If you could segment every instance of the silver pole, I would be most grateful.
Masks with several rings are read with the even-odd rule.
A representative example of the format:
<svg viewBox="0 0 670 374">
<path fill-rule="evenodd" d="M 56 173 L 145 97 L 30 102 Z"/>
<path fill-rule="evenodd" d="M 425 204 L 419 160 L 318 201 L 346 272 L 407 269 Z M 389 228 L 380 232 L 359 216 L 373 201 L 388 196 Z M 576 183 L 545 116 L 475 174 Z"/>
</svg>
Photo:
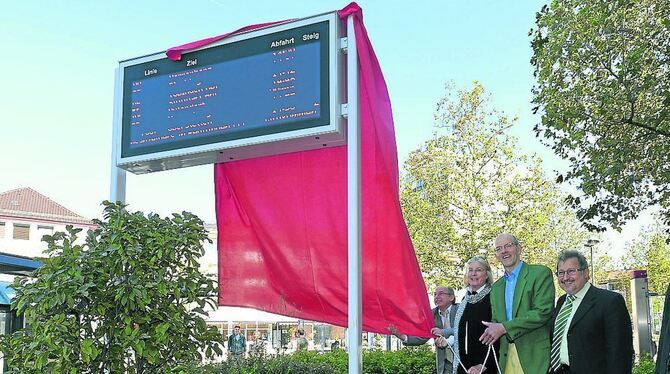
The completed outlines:
<svg viewBox="0 0 670 374">
<path fill-rule="evenodd" d="M 126 171 L 116 166 L 118 147 L 120 141 L 121 125 L 121 91 L 120 72 L 117 67 L 115 70 L 115 84 L 113 108 L 113 122 L 111 158 L 110 189 L 109 201 L 114 202 L 119 201 L 125 204 L 126 194 Z"/>
<path fill-rule="evenodd" d="M 362 299 L 361 250 L 361 192 L 360 187 L 361 183 L 360 162 L 360 139 L 358 95 L 358 63 L 356 43 L 354 28 L 353 15 L 349 15 L 347 19 L 347 98 L 348 128 L 347 138 L 348 216 L 348 347 L 348 373 L 353 374 L 362 374 L 362 312 L 361 303 Z"/>
<path fill-rule="evenodd" d="M 595 285 L 597 284 L 596 282 L 594 270 L 593 248 L 593 247 L 597 245 L 600 241 L 596 239 L 589 239 L 584 245 L 589 248 L 590 252 L 590 263 L 591 267 L 590 271 L 591 283 Z"/>
</svg>

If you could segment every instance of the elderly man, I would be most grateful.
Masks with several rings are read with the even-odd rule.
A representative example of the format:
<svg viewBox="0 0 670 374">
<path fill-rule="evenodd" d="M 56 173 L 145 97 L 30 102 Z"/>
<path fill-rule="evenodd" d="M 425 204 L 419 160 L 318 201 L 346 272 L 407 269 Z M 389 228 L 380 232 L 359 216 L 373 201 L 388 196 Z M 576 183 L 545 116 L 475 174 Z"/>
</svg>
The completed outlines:
<svg viewBox="0 0 670 374">
<path fill-rule="evenodd" d="M 436 307 L 432 310 L 436 327 L 440 329 L 449 328 L 453 326 L 455 316 L 457 308 L 454 303 L 455 299 L 454 289 L 444 286 L 440 286 L 435 289 L 434 296 L 434 300 Z M 453 353 L 447 348 L 436 347 L 436 366 L 438 374 L 452 374 L 453 370 Z M 426 343 L 429 339 L 405 335 L 398 332 L 394 325 L 388 328 L 392 334 L 399 338 L 405 345 L 412 346 L 420 345 Z"/>
<path fill-rule="evenodd" d="M 522 246 L 514 235 L 503 233 L 495 239 L 495 256 L 502 264 L 506 274 L 494 283 L 491 292 L 492 316 L 493 322 L 482 322 L 488 327 L 479 339 L 486 344 L 491 344 L 500 338 L 500 367 L 505 374 L 534 374 L 547 373 L 549 369 L 550 339 L 550 330 L 548 322 L 552 315 L 555 293 L 554 285 L 550 269 L 544 266 L 527 264 L 521 260 Z"/>
<path fill-rule="evenodd" d="M 632 325 L 624 299 L 620 294 L 594 287 L 589 282 L 590 277 L 588 264 L 584 256 L 579 251 L 563 251 L 558 258 L 556 272 L 560 287 L 567 293 L 558 299 L 557 305 L 550 324 L 552 328 L 551 373 L 560 374 L 576 373 L 605 374 L 624 374 L 631 373 L 633 360 Z"/>
</svg>

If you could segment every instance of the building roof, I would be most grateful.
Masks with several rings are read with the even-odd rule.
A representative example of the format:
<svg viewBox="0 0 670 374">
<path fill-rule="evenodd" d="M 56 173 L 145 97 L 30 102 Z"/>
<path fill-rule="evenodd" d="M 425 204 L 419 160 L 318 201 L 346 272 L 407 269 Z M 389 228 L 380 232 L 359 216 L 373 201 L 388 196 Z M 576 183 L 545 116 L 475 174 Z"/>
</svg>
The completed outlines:
<svg viewBox="0 0 670 374">
<path fill-rule="evenodd" d="M 11 304 L 11 300 L 13 299 L 15 295 L 15 291 L 10 287 L 11 282 L 1 281 L 0 282 L 0 305 L 3 305 L 8 306 Z"/>
<path fill-rule="evenodd" d="M 4 253 L 0 252 L 0 274 L 8 274 L 28 276 L 35 270 L 42 266 L 41 262 L 29 257 L 21 256 L 8 253 Z"/>
<path fill-rule="evenodd" d="M 0 216 L 6 216 L 18 218 L 44 220 L 55 221 L 67 224 L 75 224 L 92 225 L 91 220 L 77 214 L 50 199 L 46 196 L 28 187 L 26 188 L 20 188 L 0 193 Z"/>
</svg>

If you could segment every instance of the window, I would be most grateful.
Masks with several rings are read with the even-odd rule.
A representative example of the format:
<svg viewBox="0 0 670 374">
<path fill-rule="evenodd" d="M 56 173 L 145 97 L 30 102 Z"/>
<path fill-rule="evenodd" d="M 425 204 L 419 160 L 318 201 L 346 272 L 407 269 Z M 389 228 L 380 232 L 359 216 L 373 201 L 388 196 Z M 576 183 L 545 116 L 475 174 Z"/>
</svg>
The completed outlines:
<svg viewBox="0 0 670 374">
<path fill-rule="evenodd" d="M 37 229 L 40 237 L 44 235 L 52 235 L 54 231 L 54 227 L 52 226 L 38 225 Z"/>
<path fill-rule="evenodd" d="M 5 228 L 5 224 L 4 222 L 0 222 L 0 238 L 4 238 Z"/>
<path fill-rule="evenodd" d="M 14 224 L 13 229 L 14 227 L 13 234 L 13 239 L 20 240 L 29 240 L 30 226 L 31 225 L 25 224 Z"/>
</svg>

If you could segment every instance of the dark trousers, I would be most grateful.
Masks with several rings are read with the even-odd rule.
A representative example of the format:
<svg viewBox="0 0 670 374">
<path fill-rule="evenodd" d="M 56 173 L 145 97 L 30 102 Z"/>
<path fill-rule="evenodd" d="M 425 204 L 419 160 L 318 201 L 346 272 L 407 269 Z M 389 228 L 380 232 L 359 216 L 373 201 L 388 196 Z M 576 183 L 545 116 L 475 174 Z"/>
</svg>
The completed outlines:
<svg viewBox="0 0 670 374">
<path fill-rule="evenodd" d="M 558 369 L 554 371 L 550 371 L 550 373 L 555 374 L 571 374 L 570 367 L 566 365 L 561 365 Z"/>
</svg>

